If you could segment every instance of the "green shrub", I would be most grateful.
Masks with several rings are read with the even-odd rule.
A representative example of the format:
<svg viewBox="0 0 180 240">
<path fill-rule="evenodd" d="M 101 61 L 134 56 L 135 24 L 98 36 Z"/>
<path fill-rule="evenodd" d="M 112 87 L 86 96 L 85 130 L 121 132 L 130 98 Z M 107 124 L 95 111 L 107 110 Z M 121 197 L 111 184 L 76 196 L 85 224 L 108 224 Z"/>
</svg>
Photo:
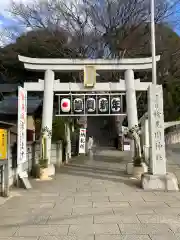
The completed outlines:
<svg viewBox="0 0 180 240">
<path fill-rule="evenodd" d="M 47 168 L 48 166 L 48 159 L 46 158 L 40 158 L 39 160 L 39 164 L 40 168 Z"/>
<path fill-rule="evenodd" d="M 133 161 L 134 163 L 135 168 L 136 167 L 140 167 L 142 163 L 142 158 L 140 157 L 134 157 Z"/>
<path fill-rule="evenodd" d="M 31 172 L 31 176 L 35 178 L 39 178 L 40 174 L 40 165 L 39 164 L 35 164 L 32 168 Z"/>
<path fill-rule="evenodd" d="M 54 117 L 53 121 L 52 130 L 52 141 L 55 142 L 56 142 L 60 140 L 65 141 L 65 122 L 67 122 L 67 118 L 65 117 Z"/>
</svg>

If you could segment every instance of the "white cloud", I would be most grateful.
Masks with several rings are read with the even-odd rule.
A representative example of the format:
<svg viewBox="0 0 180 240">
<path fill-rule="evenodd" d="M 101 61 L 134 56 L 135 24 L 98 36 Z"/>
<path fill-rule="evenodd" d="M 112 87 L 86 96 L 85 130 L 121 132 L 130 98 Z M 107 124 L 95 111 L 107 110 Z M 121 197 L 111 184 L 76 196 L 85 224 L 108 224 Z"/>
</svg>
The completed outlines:
<svg viewBox="0 0 180 240">
<path fill-rule="evenodd" d="M 9 10 L 11 6 L 12 0 L 0 0 L 0 11 L 1 9 L 0 18 L 0 47 L 5 45 L 9 43 L 8 33 L 6 37 L 6 32 L 5 28 L 9 25 L 14 24 L 15 21 L 14 20 L 10 14 L 8 10 Z M 28 0 L 22 0 L 24 1 L 18 0 L 13 0 L 13 1 L 18 3 L 19 2 L 25 2 L 23 3 L 30 1 Z"/>
</svg>

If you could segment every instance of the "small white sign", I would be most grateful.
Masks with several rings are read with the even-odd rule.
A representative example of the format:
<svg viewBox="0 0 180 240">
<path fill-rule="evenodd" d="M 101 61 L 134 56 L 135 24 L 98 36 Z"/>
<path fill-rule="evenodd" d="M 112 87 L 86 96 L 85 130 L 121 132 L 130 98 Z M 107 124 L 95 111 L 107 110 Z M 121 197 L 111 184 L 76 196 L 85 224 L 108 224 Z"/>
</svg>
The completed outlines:
<svg viewBox="0 0 180 240">
<path fill-rule="evenodd" d="M 79 154 L 85 154 L 86 150 L 86 129 L 85 128 L 81 128 L 80 130 L 79 141 Z"/>
<path fill-rule="evenodd" d="M 27 92 L 24 88 L 20 87 L 18 89 L 18 135 L 17 152 L 17 164 L 19 165 L 26 162 L 26 153 L 27 143 L 26 139 L 27 123 Z"/>
<path fill-rule="evenodd" d="M 130 151 L 131 149 L 130 150 L 130 145 L 124 145 L 124 151 Z"/>
</svg>

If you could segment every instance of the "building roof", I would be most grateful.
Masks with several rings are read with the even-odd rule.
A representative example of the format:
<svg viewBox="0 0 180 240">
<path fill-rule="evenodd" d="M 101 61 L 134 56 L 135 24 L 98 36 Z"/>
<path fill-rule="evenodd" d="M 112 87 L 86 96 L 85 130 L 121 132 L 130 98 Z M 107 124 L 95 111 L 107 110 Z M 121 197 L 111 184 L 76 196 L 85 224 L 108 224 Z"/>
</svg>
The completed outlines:
<svg viewBox="0 0 180 240">
<path fill-rule="evenodd" d="M 0 92 L 3 93 L 7 93 L 16 92 L 18 90 L 18 86 L 20 86 L 20 84 L 8 84 L 2 83 L 4 84 L 0 84 Z"/>
<path fill-rule="evenodd" d="M 4 96 L 4 98 L 0 103 L 0 114 L 15 115 L 18 113 L 18 97 L 16 96 Z M 42 100 L 37 97 L 28 97 L 27 102 L 27 114 L 33 114 L 37 108 L 38 108 L 42 101 Z"/>
<path fill-rule="evenodd" d="M 0 121 L 0 128 L 5 128 L 6 129 L 16 126 L 15 124 L 8 122 Z"/>
</svg>

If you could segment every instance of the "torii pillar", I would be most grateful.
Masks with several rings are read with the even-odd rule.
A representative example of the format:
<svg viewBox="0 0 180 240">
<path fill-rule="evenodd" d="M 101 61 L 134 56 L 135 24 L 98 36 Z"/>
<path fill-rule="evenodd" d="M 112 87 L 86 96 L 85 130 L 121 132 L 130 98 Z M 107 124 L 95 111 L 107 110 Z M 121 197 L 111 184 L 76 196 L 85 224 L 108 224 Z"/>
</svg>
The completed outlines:
<svg viewBox="0 0 180 240">
<path fill-rule="evenodd" d="M 52 128 L 53 110 L 54 92 L 54 80 L 55 75 L 53 71 L 51 70 L 47 70 L 45 71 L 44 86 L 44 94 L 43 101 L 42 120 L 42 132 L 45 137 L 46 137 L 47 145 L 47 150 L 46 155 L 48 160 L 48 164 L 50 164 L 51 156 L 51 140 Z"/>
<path fill-rule="evenodd" d="M 126 70 L 125 75 L 126 94 L 126 102 L 127 110 L 128 124 L 128 128 L 130 129 L 135 126 L 138 125 L 138 121 L 137 106 L 136 94 L 135 83 L 134 74 L 133 70 Z M 130 144 L 131 150 L 131 156 L 133 160 L 134 154 L 134 140 L 131 140 Z M 130 163 L 131 167 L 133 163 Z M 127 164 L 127 168 L 128 170 L 128 166 Z"/>
</svg>

